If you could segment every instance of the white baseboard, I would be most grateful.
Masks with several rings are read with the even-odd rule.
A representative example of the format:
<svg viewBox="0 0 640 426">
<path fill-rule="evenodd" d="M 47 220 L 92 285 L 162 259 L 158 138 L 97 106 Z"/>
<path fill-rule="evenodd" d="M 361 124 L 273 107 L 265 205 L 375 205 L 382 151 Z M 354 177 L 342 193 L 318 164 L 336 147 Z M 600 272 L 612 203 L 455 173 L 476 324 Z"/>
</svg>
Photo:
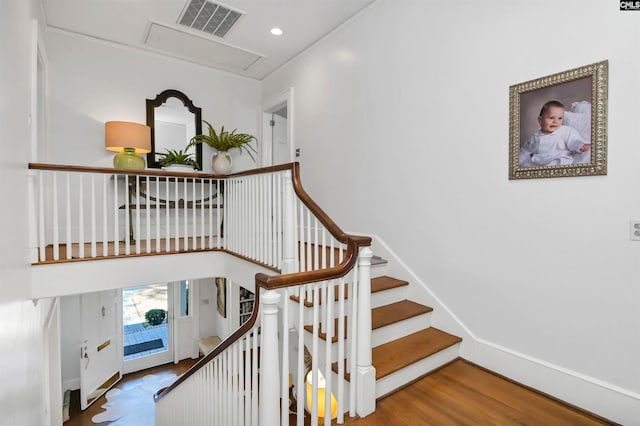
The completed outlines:
<svg viewBox="0 0 640 426">
<path fill-rule="evenodd" d="M 640 425 L 640 395 L 612 384 L 585 375 L 511 350 L 481 339 L 476 339 L 475 358 L 469 360 L 481 366 L 525 385 L 608 419 L 629 426 Z"/>
<path fill-rule="evenodd" d="M 81 379 L 78 378 L 74 379 L 70 379 L 63 382 L 63 392 L 68 389 L 69 390 L 79 390 L 80 388 L 80 380 Z"/>
<path fill-rule="evenodd" d="M 569 369 L 555 365 L 478 338 L 435 294 L 384 242 L 379 236 L 368 233 L 353 233 L 359 235 L 368 235 L 374 238 L 374 245 L 377 246 L 376 254 L 389 259 L 389 274 L 397 278 L 406 279 L 424 289 L 428 294 L 434 309 L 432 320 L 434 326 L 464 338 L 460 350 L 460 356 L 483 367 L 523 384 L 612 421 L 628 426 L 640 426 L 640 394 Z"/>
</svg>

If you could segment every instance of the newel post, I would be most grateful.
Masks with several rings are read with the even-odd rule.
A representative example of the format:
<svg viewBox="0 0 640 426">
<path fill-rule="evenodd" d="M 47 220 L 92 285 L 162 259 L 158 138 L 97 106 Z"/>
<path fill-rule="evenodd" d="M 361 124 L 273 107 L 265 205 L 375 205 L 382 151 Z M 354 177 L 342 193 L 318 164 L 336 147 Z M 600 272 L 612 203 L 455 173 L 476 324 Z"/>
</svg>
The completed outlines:
<svg viewBox="0 0 640 426">
<path fill-rule="evenodd" d="M 294 198 L 295 194 L 293 186 L 291 170 L 286 170 L 283 179 L 284 205 L 283 220 L 284 224 L 283 235 L 283 261 L 281 270 L 283 274 L 296 272 L 295 258 L 296 249 L 295 226 L 295 215 Z"/>
<path fill-rule="evenodd" d="M 372 365 L 372 353 L 371 338 L 372 330 L 371 307 L 371 260 L 373 253 L 369 247 L 365 247 L 360 250 L 359 257 L 358 308 L 357 359 L 356 398 L 356 412 L 358 416 L 363 417 L 367 416 L 375 411 L 375 390 L 376 384 L 375 369 Z"/>
<path fill-rule="evenodd" d="M 262 326 L 261 330 L 262 336 L 261 356 L 260 365 L 260 390 L 259 417 L 261 426 L 276 426 L 280 425 L 280 374 L 279 370 L 280 361 L 278 343 L 278 305 L 280 297 L 279 292 L 268 290 L 261 296 Z"/>
</svg>

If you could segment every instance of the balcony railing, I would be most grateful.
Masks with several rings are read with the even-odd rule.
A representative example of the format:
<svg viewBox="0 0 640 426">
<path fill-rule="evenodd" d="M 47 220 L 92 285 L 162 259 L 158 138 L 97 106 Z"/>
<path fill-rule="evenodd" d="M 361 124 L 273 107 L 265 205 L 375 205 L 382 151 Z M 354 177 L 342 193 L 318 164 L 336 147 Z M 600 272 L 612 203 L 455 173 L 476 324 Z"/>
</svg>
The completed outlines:
<svg viewBox="0 0 640 426">
<path fill-rule="evenodd" d="M 34 218 L 37 235 L 38 263 L 45 263 L 122 256 L 156 255 L 188 251 L 222 250 L 280 273 L 272 276 L 256 275 L 256 303 L 250 319 L 167 389 L 158 395 L 156 424 L 229 425 L 288 425 L 290 409 L 297 414 L 297 424 L 302 425 L 306 415 L 313 426 L 317 424 L 323 411 L 328 425 L 333 412 L 321 408 L 331 406 L 334 395 L 337 420 L 341 424 L 345 415 L 365 415 L 375 410 L 375 371 L 371 364 L 370 257 L 370 238 L 345 234 L 304 191 L 299 178 L 299 165 L 294 163 L 226 176 L 144 170 L 133 173 L 113 169 L 31 164 L 34 175 Z M 305 380 L 309 371 L 312 383 L 308 392 Z M 319 386 L 321 373 L 325 377 L 323 392 Z"/>
</svg>

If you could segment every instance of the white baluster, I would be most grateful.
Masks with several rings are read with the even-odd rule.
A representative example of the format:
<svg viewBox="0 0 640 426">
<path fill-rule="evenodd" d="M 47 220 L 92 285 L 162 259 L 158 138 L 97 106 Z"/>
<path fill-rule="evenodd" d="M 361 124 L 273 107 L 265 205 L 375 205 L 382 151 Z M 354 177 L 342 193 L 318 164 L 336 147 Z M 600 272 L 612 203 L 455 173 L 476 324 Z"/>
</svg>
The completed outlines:
<svg viewBox="0 0 640 426">
<path fill-rule="evenodd" d="M 90 190 L 91 196 L 91 210 L 90 214 L 91 232 L 90 240 L 91 248 L 91 257 L 97 257 L 97 249 L 96 236 L 97 238 L 96 229 L 96 210 L 95 187 L 95 175 L 91 174 L 91 186 Z"/>
<path fill-rule="evenodd" d="M 45 246 L 46 248 L 45 237 L 45 223 L 44 219 L 45 215 L 44 192 L 45 191 L 43 179 L 44 171 L 39 171 L 38 178 L 39 179 L 38 186 L 38 204 L 39 212 L 38 216 L 39 226 L 39 240 L 40 258 L 42 261 L 47 260 Z"/>
<path fill-rule="evenodd" d="M 183 189 L 184 193 L 183 198 L 183 215 L 184 247 L 184 251 L 188 251 L 189 249 L 188 214 L 187 202 L 188 196 L 188 184 L 187 179 L 183 179 Z"/>
<path fill-rule="evenodd" d="M 294 193 L 290 171 L 286 171 L 283 177 L 284 213 L 283 224 L 283 249 L 282 272 L 284 274 L 296 272 L 296 233 Z M 299 299 L 302 301 L 302 297 Z"/>
<path fill-rule="evenodd" d="M 150 213 L 151 213 L 149 196 L 150 190 L 150 183 L 149 176 L 145 176 L 145 190 L 146 194 L 145 199 L 145 215 L 146 227 L 145 225 L 146 233 L 146 244 L 145 242 L 146 253 L 151 253 L 151 222 Z"/>
<path fill-rule="evenodd" d="M 79 185 L 78 194 L 79 198 L 78 203 L 78 222 L 79 236 L 78 240 L 79 248 L 79 258 L 83 259 L 85 257 L 84 250 L 84 200 L 83 177 L 81 173 L 78 177 L 79 179 Z"/>
<path fill-rule="evenodd" d="M 135 211 L 136 215 L 135 224 L 135 250 L 136 254 L 140 254 L 141 250 L 141 240 L 142 234 L 140 226 L 141 222 L 140 214 L 141 216 L 140 205 L 140 176 L 136 174 L 135 179 Z"/>
<path fill-rule="evenodd" d="M 299 300 L 298 307 L 298 322 L 297 326 L 298 332 L 298 348 L 297 371 L 297 380 L 296 384 L 297 396 L 297 408 L 296 412 L 297 416 L 297 426 L 303 426 L 304 422 L 304 405 L 305 401 L 303 389 L 305 389 L 305 373 L 306 373 L 304 357 L 304 312 L 305 308 L 303 302 L 305 293 L 304 288 L 308 287 L 308 285 L 298 286 L 298 296 Z"/>
<path fill-rule="evenodd" d="M 290 293 L 289 288 L 284 288 L 284 298 L 282 318 L 282 360 L 283 371 L 281 377 L 281 426 L 288 426 L 289 424 L 289 373 L 289 301 Z"/>
<path fill-rule="evenodd" d="M 172 225 L 171 222 L 170 194 L 170 179 L 167 178 L 165 181 L 165 200 L 166 208 L 165 215 L 166 219 L 165 228 L 165 251 L 167 252 L 171 251 L 171 238 L 170 234 Z"/>
<path fill-rule="evenodd" d="M 175 238 L 174 236 L 175 244 L 175 251 L 178 252 L 180 251 L 180 229 L 179 224 L 180 220 L 179 199 L 179 183 L 177 178 L 175 178 L 175 191 L 174 195 L 175 217 Z"/>
<path fill-rule="evenodd" d="M 125 175 L 125 208 L 124 212 L 125 216 L 125 255 L 130 255 L 131 235 L 131 210 L 130 201 L 131 187 L 132 183 L 130 181 L 129 175 Z"/>
<path fill-rule="evenodd" d="M 213 217 L 214 202 L 213 201 L 213 181 L 211 178 L 208 182 L 209 203 L 208 214 L 209 221 L 208 244 L 208 248 L 213 248 L 213 235 L 214 231 L 213 226 L 214 226 Z M 219 192 L 216 197 L 218 203 L 220 197 Z M 216 212 L 216 218 L 217 216 L 217 210 Z M 219 233 L 218 236 L 219 238 Z"/>
<path fill-rule="evenodd" d="M 196 184 L 196 180 L 194 177 L 192 180 L 192 202 L 191 206 L 192 214 L 192 250 L 196 250 L 198 248 L 197 243 L 197 211 L 196 207 L 197 203 Z M 185 203 L 186 205 L 186 200 Z"/>
<path fill-rule="evenodd" d="M 280 294 L 275 291 L 265 291 L 261 298 L 262 317 L 263 315 L 262 328 L 263 344 L 261 351 L 260 408 L 260 412 L 261 426 L 275 426 L 280 423 L 279 410 L 279 392 L 278 392 L 280 376 L 279 371 L 279 366 L 280 360 L 278 346 L 278 303 L 280 299 Z"/>
<path fill-rule="evenodd" d="M 340 278 L 338 288 L 338 331 L 338 377 L 337 390 L 338 412 L 338 416 L 337 420 L 339 424 L 343 424 L 345 411 L 344 396 L 345 358 L 345 312 L 344 285 L 345 278 Z"/>
<path fill-rule="evenodd" d="M 103 256 L 108 256 L 108 214 L 107 209 L 108 211 L 107 196 L 107 174 L 102 174 L 103 180 L 102 192 L 103 196 L 103 204 L 102 208 L 103 214 Z"/>
<path fill-rule="evenodd" d="M 118 190 L 118 179 L 119 175 L 114 175 L 113 189 L 114 201 L 113 208 L 114 228 L 113 233 L 114 231 L 114 253 L 117 257 L 119 254 L 120 245 L 119 242 L 120 241 L 119 234 L 119 213 Z"/>
<path fill-rule="evenodd" d="M 325 406 L 325 415 L 324 424 L 331 424 L 331 416 L 332 412 L 331 405 L 331 397 L 333 392 L 332 379 L 331 353 L 333 337 L 333 328 L 334 324 L 333 315 L 333 310 L 335 286 L 335 279 L 327 283 L 327 287 L 325 303 L 326 303 L 325 344 L 325 359 L 324 374 L 326 386 L 324 408 Z M 338 363 L 340 363 L 341 359 L 338 359 Z"/>
<path fill-rule="evenodd" d="M 153 181 L 155 182 L 155 192 L 156 198 L 154 203 L 155 219 L 155 252 L 161 252 L 160 233 L 160 183 L 158 177 L 154 177 Z M 147 188 L 147 197 L 150 198 L 151 189 L 149 185 Z"/>
<path fill-rule="evenodd" d="M 72 238 L 71 234 L 72 230 L 71 221 L 71 183 L 70 185 L 71 173 L 65 173 L 66 178 L 65 195 L 65 199 L 66 203 L 65 207 L 65 227 L 66 255 L 66 259 L 72 259 Z M 56 175 L 54 172 L 54 178 Z M 57 202 L 57 197 L 55 197 L 55 198 Z"/>
</svg>

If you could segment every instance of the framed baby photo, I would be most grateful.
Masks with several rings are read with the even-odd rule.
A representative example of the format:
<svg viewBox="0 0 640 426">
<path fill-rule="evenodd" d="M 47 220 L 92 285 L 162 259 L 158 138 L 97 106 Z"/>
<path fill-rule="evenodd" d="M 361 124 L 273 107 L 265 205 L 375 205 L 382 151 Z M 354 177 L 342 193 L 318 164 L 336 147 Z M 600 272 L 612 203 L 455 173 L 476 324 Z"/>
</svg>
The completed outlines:
<svg viewBox="0 0 640 426">
<path fill-rule="evenodd" d="M 603 61 L 510 86 L 509 99 L 509 180 L 523 179 L 607 175 L 607 105 L 608 83 L 608 61 Z"/>
</svg>

